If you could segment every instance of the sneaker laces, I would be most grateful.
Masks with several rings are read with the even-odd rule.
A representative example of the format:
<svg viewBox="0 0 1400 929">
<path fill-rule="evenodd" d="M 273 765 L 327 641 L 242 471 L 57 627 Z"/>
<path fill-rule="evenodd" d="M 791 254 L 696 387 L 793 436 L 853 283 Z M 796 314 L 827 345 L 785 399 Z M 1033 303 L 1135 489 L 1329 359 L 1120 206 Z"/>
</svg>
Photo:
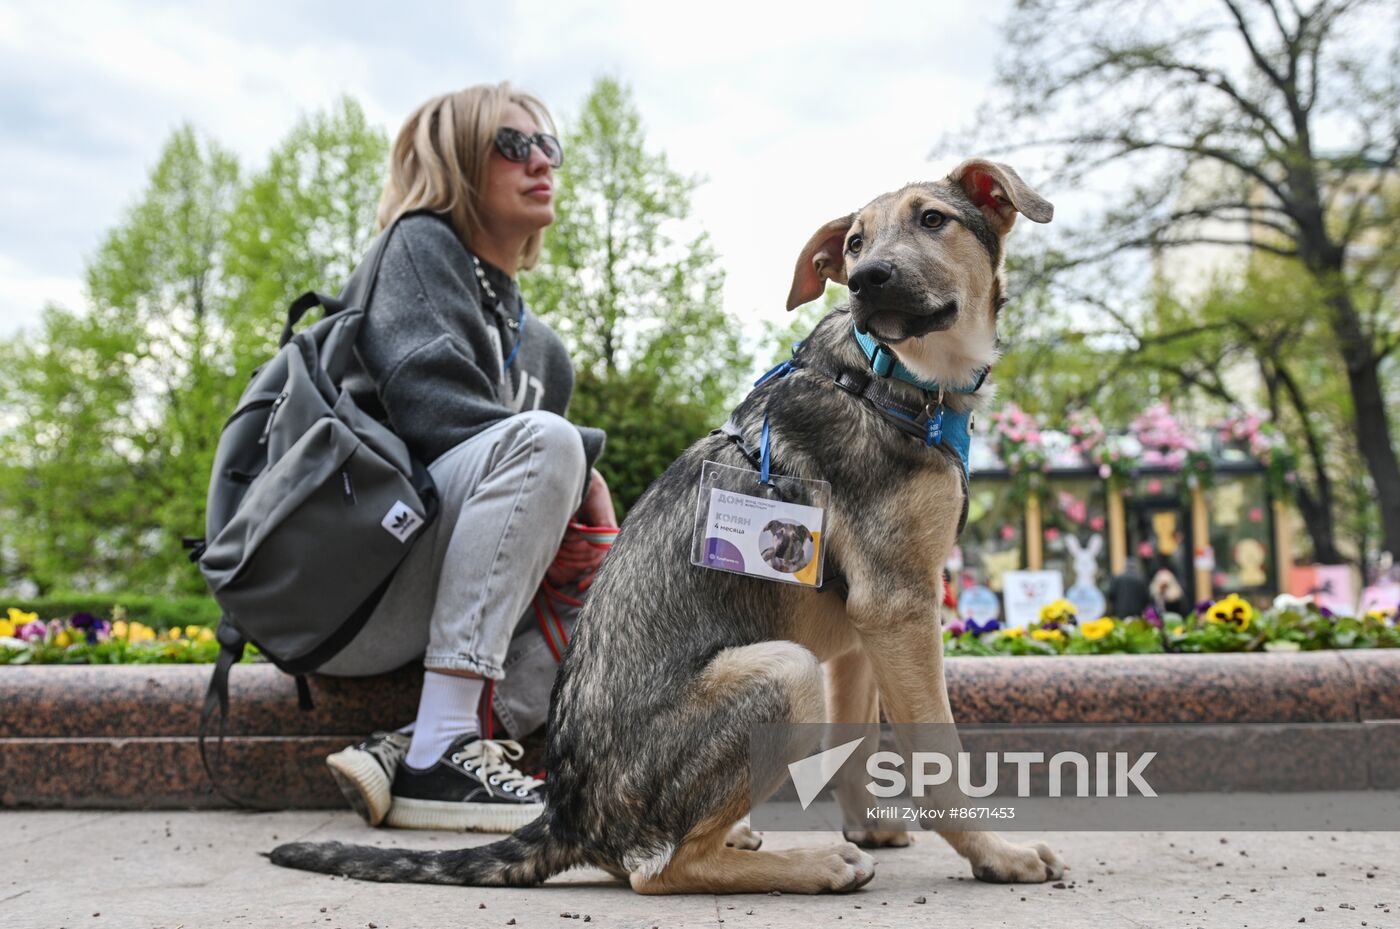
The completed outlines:
<svg viewBox="0 0 1400 929">
<path fill-rule="evenodd" d="M 409 738 L 400 732 L 377 732 L 358 747 L 372 756 L 391 777 L 407 753 L 409 746 Z"/>
<path fill-rule="evenodd" d="M 543 784 L 543 780 L 532 777 L 518 770 L 511 762 L 523 756 L 525 749 L 515 740 L 493 740 L 480 738 L 466 746 L 464 750 L 454 753 L 451 757 L 452 764 L 458 764 L 492 786 L 499 786 L 506 792 L 512 792 L 521 797 Z"/>
</svg>

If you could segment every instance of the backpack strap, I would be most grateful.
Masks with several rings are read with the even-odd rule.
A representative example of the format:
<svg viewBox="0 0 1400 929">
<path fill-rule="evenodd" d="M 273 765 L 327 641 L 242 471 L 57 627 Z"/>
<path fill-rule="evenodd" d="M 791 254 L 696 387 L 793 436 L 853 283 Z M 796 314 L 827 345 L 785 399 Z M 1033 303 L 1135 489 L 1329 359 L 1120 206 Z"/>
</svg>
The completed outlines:
<svg viewBox="0 0 1400 929">
<path fill-rule="evenodd" d="M 399 217 L 376 238 L 362 263 L 368 270 L 362 281 L 351 281 L 339 297 L 330 297 L 310 290 L 293 301 L 288 310 L 288 317 L 279 342 L 279 347 L 284 346 L 291 340 L 295 326 L 308 310 L 318 305 L 324 307 L 327 317 L 343 311 L 350 305 L 365 306 L 372 295 L 381 263 L 393 230 L 402 219 L 425 211 L 407 212 Z M 364 290 L 362 295 L 357 292 Z"/>
<path fill-rule="evenodd" d="M 198 744 L 202 766 L 214 791 L 233 805 L 247 809 L 264 810 L 278 809 L 250 801 L 234 794 L 225 788 L 210 761 L 206 743 L 209 725 L 217 709 L 219 716 L 219 727 L 217 747 L 218 762 L 222 763 L 229 705 L 228 680 L 230 669 L 242 658 L 247 642 L 224 615 L 218 624 L 217 637 L 221 647 L 201 711 Z"/>
</svg>

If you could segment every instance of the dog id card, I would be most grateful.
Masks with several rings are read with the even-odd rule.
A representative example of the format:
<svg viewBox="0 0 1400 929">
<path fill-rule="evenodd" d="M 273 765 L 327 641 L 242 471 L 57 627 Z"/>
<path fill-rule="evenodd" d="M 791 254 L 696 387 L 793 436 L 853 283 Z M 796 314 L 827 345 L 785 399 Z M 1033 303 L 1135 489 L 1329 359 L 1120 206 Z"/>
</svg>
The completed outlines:
<svg viewBox="0 0 1400 929">
<path fill-rule="evenodd" d="M 759 484 L 757 471 L 706 461 L 703 466 L 697 499 L 696 522 L 692 548 L 692 563 L 698 566 L 754 576 L 763 579 L 817 587 L 822 584 L 824 517 L 831 489 L 829 483 L 773 474 L 769 485 Z"/>
</svg>

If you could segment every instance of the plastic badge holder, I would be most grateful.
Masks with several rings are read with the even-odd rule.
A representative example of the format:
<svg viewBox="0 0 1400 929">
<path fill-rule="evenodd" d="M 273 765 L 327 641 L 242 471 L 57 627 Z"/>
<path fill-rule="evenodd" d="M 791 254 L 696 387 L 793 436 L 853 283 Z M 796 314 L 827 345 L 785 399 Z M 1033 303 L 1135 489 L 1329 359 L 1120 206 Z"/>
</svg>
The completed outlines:
<svg viewBox="0 0 1400 929">
<path fill-rule="evenodd" d="M 738 573 L 773 581 L 820 587 L 823 580 L 825 517 L 830 498 L 829 482 L 773 474 L 768 484 L 761 484 L 757 471 L 706 461 L 703 466 L 698 491 L 692 549 L 692 564 L 711 569 Z"/>
</svg>

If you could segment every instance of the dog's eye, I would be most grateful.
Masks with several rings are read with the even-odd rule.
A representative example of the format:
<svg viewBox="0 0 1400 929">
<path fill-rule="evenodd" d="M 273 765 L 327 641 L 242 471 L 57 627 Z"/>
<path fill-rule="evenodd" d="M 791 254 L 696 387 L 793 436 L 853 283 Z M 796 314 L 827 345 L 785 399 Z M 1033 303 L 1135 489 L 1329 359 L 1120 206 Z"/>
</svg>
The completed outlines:
<svg viewBox="0 0 1400 929">
<path fill-rule="evenodd" d="M 945 214 L 937 210 L 930 209 L 923 212 L 920 218 L 921 225 L 926 228 L 935 229 L 944 225 L 946 218 Z"/>
<path fill-rule="evenodd" d="M 859 254 L 863 245 L 863 237 L 858 234 L 851 237 L 847 243 L 847 250 L 852 254 Z"/>
</svg>

